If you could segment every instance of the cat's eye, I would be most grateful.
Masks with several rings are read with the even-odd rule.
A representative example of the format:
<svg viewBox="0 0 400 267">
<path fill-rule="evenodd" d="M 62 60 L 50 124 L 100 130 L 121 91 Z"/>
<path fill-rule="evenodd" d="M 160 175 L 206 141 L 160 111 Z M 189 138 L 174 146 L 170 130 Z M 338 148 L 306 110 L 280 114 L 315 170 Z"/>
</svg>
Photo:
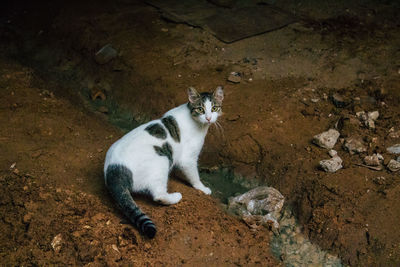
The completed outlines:
<svg viewBox="0 0 400 267">
<path fill-rule="evenodd" d="M 197 109 L 196 107 L 196 112 L 200 114 L 203 114 L 204 113 L 204 109 L 202 107 L 198 107 Z"/>
<path fill-rule="evenodd" d="M 220 111 L 220 107 L 216 106 L 213 106 L 212 108 L 212 112 L 219 112 Z"/>
</svg>

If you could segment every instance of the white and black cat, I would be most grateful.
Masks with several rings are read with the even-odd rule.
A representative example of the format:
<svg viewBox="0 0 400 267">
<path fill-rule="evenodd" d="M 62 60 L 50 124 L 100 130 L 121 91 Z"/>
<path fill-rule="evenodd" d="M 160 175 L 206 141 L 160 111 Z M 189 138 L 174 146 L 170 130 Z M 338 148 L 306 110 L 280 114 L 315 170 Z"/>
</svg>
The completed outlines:
<svg viewBox="0 0 400 267">
<path fill-rule="evenodd" d="M 189 102 L 181 105 L 165 113 L 161 119 L 154 120 L 140 126 L 128 133 L 112 145 L 107 153 L 104 168 L 106 186 L 124 213 L 139 230 L 149 238 L 153 238 L 157 231 L 154 224 L 138 207 L 132 198 L 131 193 L 147 193 L 156 201 L 166 205 L 178 203 L 182 197 L 181 192 L 167 193 L 168 177 L 171 169 L 175 166 L 182 171 L 187 181 L 195 188 L 209 195 L 212 191 L 200 181 L 197 165 L 198 158 L 204 142 L 209 126 L 217 121 L 218 116 L 222 114 L 221 108 L 224 95 L 222 87 L 218 87 L 213 93 L 199 93 L 193 88 L 188 88 L 188 96 Z"/>
</svg>

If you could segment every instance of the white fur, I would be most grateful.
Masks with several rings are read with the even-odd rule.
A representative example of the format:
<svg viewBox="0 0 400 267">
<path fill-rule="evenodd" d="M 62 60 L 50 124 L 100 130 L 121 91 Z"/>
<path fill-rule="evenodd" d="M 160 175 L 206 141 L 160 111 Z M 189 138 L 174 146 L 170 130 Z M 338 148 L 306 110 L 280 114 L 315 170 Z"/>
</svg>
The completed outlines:
<svg viewBox="0 0 400 267">
<path fill-rule="evenodd" d="M 174 204 L 180 201 L 183 196 L 179 193 L 168 194 L 167 189 L 168 176 L 170 169 L 168 157 L 155 154 L 154 146 L 162 146 L 166 141 L 171 145 L 173 153 L 173 166 L 179 167 L 185 176 L 185 179 L 195 188 L 207 194 L 211 194 L 211 190 L 200 181 L 197 165 L 198 158 L 204 142 L 205 137 L 207 133 L 209 125 L 217 120 L 218 116 L 218 112 L 211 112 L 211 101 L 205 102 L 205 113 L 194 120 L 186 103 L 167 112 L 163 117 L 171 115 L 176 119 L 180 132 L 180 142 L 176 142 L 170 135 L 167 129 L 165 128 L 160 119 L 154 120 L 142 125 L 128 133 L 112 145 L 107 153 L 104 168 L 105 174 L 109 164 L 121 164 L 130 169 L 132 173 L 133 185 L 132 192 L 139 192 L 147 190 L 152 194 L 154 200 L 167 205 Z M 154 123 L 158 123 L 163 126 L 167 134 L 167 139 L 162 139 L 154 137 L 144 130 L 148 125 Z M 210 122 L 206 120 L 207 115 L 210 119 Z"/>
</svg>

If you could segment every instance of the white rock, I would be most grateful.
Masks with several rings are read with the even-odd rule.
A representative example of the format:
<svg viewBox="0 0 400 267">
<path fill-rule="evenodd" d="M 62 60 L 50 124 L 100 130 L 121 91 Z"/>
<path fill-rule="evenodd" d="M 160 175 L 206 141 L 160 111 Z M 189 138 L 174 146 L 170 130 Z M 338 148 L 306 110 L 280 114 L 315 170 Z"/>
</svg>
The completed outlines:
<svg viewBox="0 0 400 267">
<path fill-rule="evenodd" d="M 334 157 L 338 155 L 337 151 L 332 149 L 333 150 L 331 150 L 328 152 L 331 157 Z"/>
<path fill-rule="evenodd" d="M 320 134 L 314 136 L 313 141 L 316 144 L 321 147 L 329 149 L 332 149 L 336 143 L 338 138 L 339 138 L 340 134 L 337 130 L 333 129 L 329 129 L 329 130 Z"/>
<path fill-rule="evenodd" d="M 372 121 L 376 121 L 377 120 L 379 116 L 379 112 L 377 111 L 371 111 L 373 112 L 368 112 L 368 118 L 374 120 Z"/>
<path fill-rule="evenodd" d="M 387 167 L 390 171 L 395 172 L 400 170 L 400 162 L 397 161 L 393 159 L 391 159 L 387 165 Z"/>
<path fill-rule="evenodd" d="M 52 241 L 51 244 L 52 247 L 55 252 L 59 252 L 61 250 L 62 242 L 62 236 L 63 235 L 59 234 L 55 236 Z"/>
<path fill-rule="evenodd" d="M 251 223 L 256 221 L 261 223 L 266 224 L 272 221 L 274 225 L 277 229 L 279 225 L 276 218 L 278 217 L 284 203 L 284 198 L 282 194 L 277 190 L 271 187 L 264 186 L 260 186 L 249 191 L 243 194 L 233 198 L 229 198 L 228 209 L 235 212 L 244 219 L 247 223 Z"/>
<path fill-rule="evenodd" d="M 321 160 L 319 163 L 321 168 L 325 171 L 328 172 L 333 173 L 337 171 L 343 167 L 342 164 L 342 160 L 339 156 L 335 156 L 330 159 L 325 160 Z"/>
<path fill-rule="evenodd" d="M 378 154 L 374 154 L 370 156 L 366 156 L 364 159 L 364 163 L 369 166 L 379 166 L 381 162 L 383 159 L 382 155 Z"/>
</svg>

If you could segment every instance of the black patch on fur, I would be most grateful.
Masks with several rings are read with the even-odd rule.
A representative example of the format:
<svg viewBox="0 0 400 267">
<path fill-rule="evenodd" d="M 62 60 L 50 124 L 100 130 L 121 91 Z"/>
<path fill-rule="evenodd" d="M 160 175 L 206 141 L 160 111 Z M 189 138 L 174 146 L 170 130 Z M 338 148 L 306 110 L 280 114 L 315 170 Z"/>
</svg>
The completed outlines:
<svg viewBox="0 0 400 267">
<path fill-rule="evenodd" d="M 146 127 L 145 130 L 151 135 L 157 138 L 162 139 L 166 139 L 167 137 L 166 131 L 164 129 L 161 125 L 162 124 L 155 123 Z"/>
<path fill-rule="evenodd" d="M 180 131 L 177 123 L 174 117 L 172 116 L 168 116 L 164 118 L 162 118 L 162 122 L 164 125 L 168 130 L 171 136 L 176 142 L 180 142 Z"/>
<path fill-rule="evenodd" d="M 141 211 L 133 199 L 131 195 L 132 183 L 132 173 L 129 169 L 122 165 L 117 164 L 109 165 L 106 171 L 106 186 L 114 200 L 115 200 L 123 212 L 129 219 L 139 230 L 142 234 L 146 235 L 150 239 L 154 237 L 157 231 L 155 226 L 153 222 Z"/>
<path fill-rule="evenodd" d="M 169 165 L 171 166 L 173 162 L 173 153 L 171 145 L 167 142 L 163 144 L 162 147 L 156 146 L 154 146 L 154 148 L 157 154 L 161 156 L 165 156 L 167 157 L 169 161 Z"/>
</svg>

